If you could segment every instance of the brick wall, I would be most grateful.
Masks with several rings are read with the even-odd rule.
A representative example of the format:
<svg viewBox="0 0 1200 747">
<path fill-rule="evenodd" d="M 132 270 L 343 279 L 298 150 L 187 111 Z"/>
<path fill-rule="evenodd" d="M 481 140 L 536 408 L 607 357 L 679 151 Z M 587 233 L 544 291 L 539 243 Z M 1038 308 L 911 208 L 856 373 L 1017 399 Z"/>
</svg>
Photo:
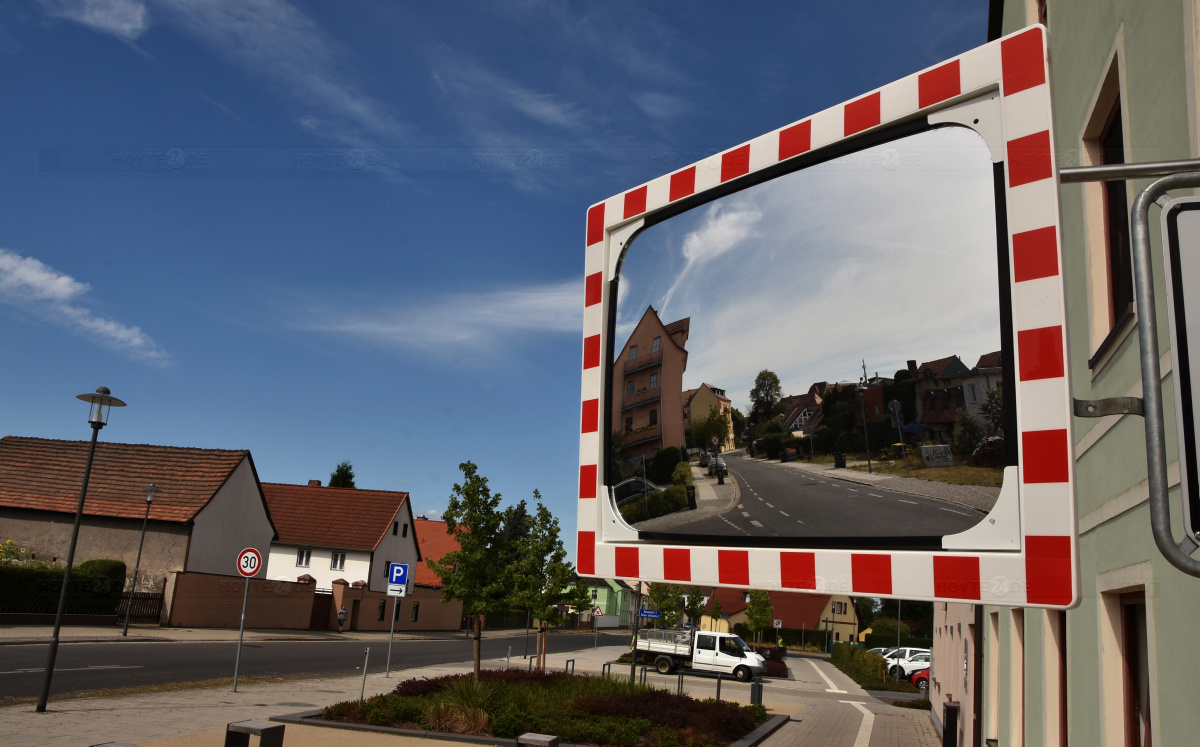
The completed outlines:
<svg viewBox="0 0 1200 747">
<path fill-rule="evenodd" d="M 333 588 L 334 602 L 331 609 L 330 629 L 337 630 L 336 613 L 343 603 L 347 609 L 346 630 L 377 631 L 389 631 L 395 600 L 400 602 L 400 615 L 395 624 L 395 631 L 460 630 L 462 614 L 462 603 L 457 601 L 442 604 L 440 590 L 428 587 L 414 586 L 412 594 L 403 598 L 392 598 L 383 593 L 334 581 Z M 358 616 L 352 629 L 353 609 L 355 600 L 359 606 Z M 382 621 L 379 618 L 379 600 L 385 600 L 385 610 Z M 414 603 L 418 604 L 418 619 L 413 623 L 412 612 Z"/>
<path fill-rule="evenodd" d="M 239 628 L 245 583 L 241 578 L 211 574 L 181 572 L 176 574 L 166 616 L 168 627 L 210 627 Z M 316 584 L 255 579 L 251 580 L 246 607 L 246 627 L 253 629 L 308 629 Z"/>
</svg>

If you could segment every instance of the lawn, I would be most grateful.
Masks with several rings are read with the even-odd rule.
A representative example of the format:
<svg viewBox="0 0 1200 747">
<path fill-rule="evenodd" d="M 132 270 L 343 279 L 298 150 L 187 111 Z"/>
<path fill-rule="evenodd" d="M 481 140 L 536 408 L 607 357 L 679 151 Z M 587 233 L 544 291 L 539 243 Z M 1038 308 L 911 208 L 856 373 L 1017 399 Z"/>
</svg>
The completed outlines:
<svg viewBox="0 0 1200 747">
<path fill-rule="evenodd" d="M 902 477 L 907 476 L 917 479 L 960 485 L 1000 486 L 1003 478 L 1003 468 L 973 467 L 958 463 L 960 458 L 955 457 L 956 465 L 948 467 L 925 468 L 919 456 L 910 452 L 908 460 L 908 475 L 903 460 L 886 461 L 872 458 L 872 472 Z M 867 472 L 867 465 L 849 465 L 848 469 L 861 472 Z"/>
<path fill-rule="evenodd" d="M 360 701 L 346 701 L 325 708 L 321 716 L 325 720 L 463 734 L 511 738 L 526 732 L 554 734 L 567 743 L 622 747 L 723 747 L 745 736 L 768 718 L 764 708 L 708 699 L 703 701 L 621 679 L 517 670 L 483 670 L 480 683 L 467 674 L 404 681 L 393 692 Z"/>
</svg>

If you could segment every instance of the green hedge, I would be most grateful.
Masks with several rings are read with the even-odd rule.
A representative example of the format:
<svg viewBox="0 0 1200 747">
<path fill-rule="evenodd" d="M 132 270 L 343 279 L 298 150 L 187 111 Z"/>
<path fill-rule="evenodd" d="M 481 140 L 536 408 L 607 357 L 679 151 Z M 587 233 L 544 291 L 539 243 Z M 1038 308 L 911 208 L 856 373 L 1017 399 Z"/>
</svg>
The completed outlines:
<svg viewBox="0 0 1200 747">
<path fill-rule="evenodd" d="M 97 559 L 78 564 L 73 568 L 64 610 L 65 614 L 115 614 L 120 603 L 126 576 L 126 564 L 119 560 Z M 5 590 L 0 596 L 0 613 L 54 613 L 57 609 L 62 585 L 63 567 L 33 568 L 16 565 L 0 565 L 0 589 Z"/>
<path fill-rule="evenodd" d="M 631 524 L 686 509 L 688 505 L 686 487 L 675 485 L 660 491 L 648 494 L 644 500 L 631 500 L 620 507 L 621 514 L 625 521 Z"/>
<path fill-rule="evenodd" d="M 835 643 L 832 648 L 831 663 L 844 673 L 851 677 L 857 684 L 866 689 L 878 689 L 882 683 L 886 672 L 886 663 L 882 656 L 869 653 L 864 649 L 853 644 L 843 643 Z"/>
<path fill-rule="evenodd" d="M 879 647 L 897 647 L 897 640 L 895 635 L 869 633 L 864 636 L 864 642 L 867 649 Z M 899 646 L 904 647 L 927 648 L 932 648 L 932 639 L 909 636 L 901 636 Z"/>
<path fill-rule="evenodd" d="M 684 455 L 677 447 L 669 446 L 659 450 L 647 465 L 646 476 L 650 481 L 660 485 L 671 484 L 673 475 L 676 465 L 684 460 Z"/>
</svg>

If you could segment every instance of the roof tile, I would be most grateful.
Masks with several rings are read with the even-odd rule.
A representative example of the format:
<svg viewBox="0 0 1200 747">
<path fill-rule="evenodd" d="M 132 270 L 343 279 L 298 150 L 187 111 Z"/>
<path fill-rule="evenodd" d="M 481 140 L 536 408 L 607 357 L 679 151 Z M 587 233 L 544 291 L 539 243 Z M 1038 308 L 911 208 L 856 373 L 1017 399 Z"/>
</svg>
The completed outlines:
<svg viewBox="0 0 1200 747">
<path fill-rule="evenodd" d="M 372 551 L 377 548 L 409 496 L 406 492 L 269 483 L 263 482 L 262 488 L 280 543 Z"/>
</svg>

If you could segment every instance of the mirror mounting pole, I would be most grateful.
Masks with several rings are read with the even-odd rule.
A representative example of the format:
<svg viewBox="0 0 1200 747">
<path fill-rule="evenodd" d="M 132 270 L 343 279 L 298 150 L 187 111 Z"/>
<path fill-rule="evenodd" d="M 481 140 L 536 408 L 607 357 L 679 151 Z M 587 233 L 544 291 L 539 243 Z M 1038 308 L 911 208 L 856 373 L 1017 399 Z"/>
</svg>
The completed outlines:
<svg viewBox="0 0 1200 747">
<path fill-rule="evenodd" d="M 1152 531 L 1156 545 L 1165 558 L 1178 569 L 1192 576 L 1200 577 L 1200 561 L 1190 555 L 1200 547 L 1186 532 L 1183 542 L 1176 543 L 1173 537 L 1168 496 L 1165 432 L 1163 416 L 1161 375 L 1154 304 L 1154 295 L 1148 213 L 1150 206 L 1170 190 L 1200 186 L 1200 164 L 1190 161 L 1190 173 L 1178 173 L 1158 179 L 1140 192 L 1131 210 L 1131 245 L 1134 268 L 1135 299 L 1138 326 L 1147 454 L 1148 481 Z"/>
</svg>

